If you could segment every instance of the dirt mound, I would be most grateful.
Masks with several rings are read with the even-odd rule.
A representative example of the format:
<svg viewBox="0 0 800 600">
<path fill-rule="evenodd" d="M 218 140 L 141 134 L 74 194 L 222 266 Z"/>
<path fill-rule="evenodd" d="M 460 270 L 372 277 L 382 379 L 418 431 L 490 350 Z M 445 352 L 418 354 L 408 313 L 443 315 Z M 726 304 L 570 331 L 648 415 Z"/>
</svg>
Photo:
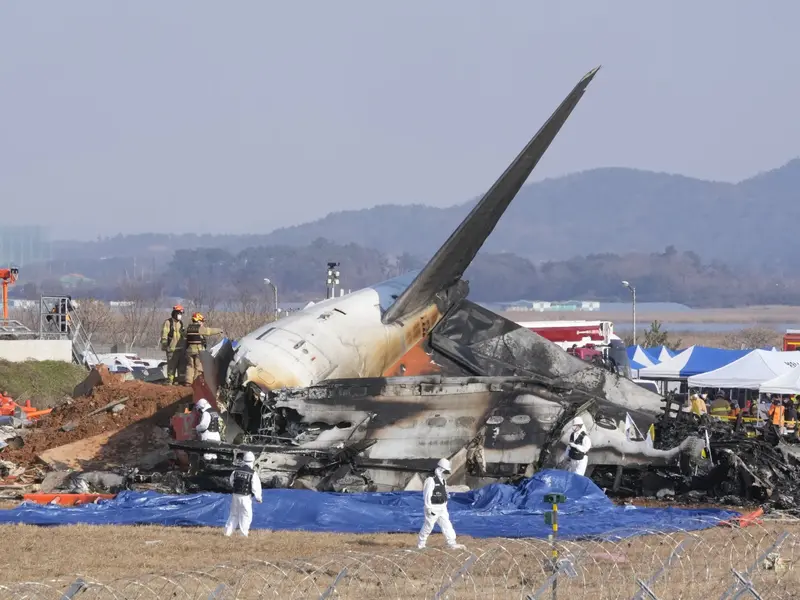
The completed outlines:
<svg viewBox="0 0 800 600">
<path fill-rule="evenodd" d="M 169 417 L 180 408 L 180 402 L 191 403 L 191 387 L 172 387 L 136 381 L 121 381 L 105 378 L 104 383 L 94 388 L 89 397 L 74 399 L 71 404 L 65 404 L 56 408 L 26 434 L 24 447 L 17 449 L 7 448 L 0 453 L 0 458 L 22 465 L 29 465 L 35 462 L 37 455 L 47 450 L 104 433 L 116 431 L 145 421 L 154 426 L 165 427 L 169 425 Z M 87 415 L 109 403 L 126 398 L 124 409 L 116 414 L 106 411 L 93 416 Z M 76 427 L 70 431 L 62 431 L 61 426 L 74 422 Z"/>
</svg>

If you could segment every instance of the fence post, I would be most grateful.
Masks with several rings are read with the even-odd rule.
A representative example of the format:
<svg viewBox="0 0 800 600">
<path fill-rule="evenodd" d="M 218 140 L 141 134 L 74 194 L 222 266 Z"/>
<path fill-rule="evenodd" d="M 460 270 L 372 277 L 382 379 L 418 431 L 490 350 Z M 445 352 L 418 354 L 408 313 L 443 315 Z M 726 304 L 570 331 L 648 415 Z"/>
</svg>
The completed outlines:
<svg viewBox="0 0 800 600">
<path fill-rule="evenodd" d="M 559 575 L 566 574 L 570 579 L 578 576 L 571 560 L 567 558 L 558 561 L 555 572 L 532 594 L 527 595 L 526 600 L 536 600 L 542 596 L 548 589 L 555 590 L 554 584 Z"/>
<path fill-rule="evenodd" d="M 664 572 L 672 566 L 673 562 L 681 556 L 681 552 L 686 544 L 691 542 L 691 540 L 683 539 L 680 543 L 672 552 L 668 558 L 667 563 L 664 565 L 645 582 L 637 578 L 636 582 L 641 589 L 634 595 L 632 600 L 642 600 L 646 594 L 651 600 L 659 600 L 650 587 L 661 577 Z"/>
<path fill-rule="evenodd" d="M 438 600 L 442 597 L 444 593 L 448 591 L 457 580 L 462 577 L 477 559 L 476 555 L 472 554 L 462 565 L 457 572 L 452 575 L 447 583 L 443 584 L 434 596 L 434 600 Z"/>
<path fill-rule="evenodd" d="M 744 573 L 740 573 L 734 569 L 730 569 L 736 579 L 730 588 L 721 595 L 720 600 L 725 600 L 729 598 L 737 599 L 746 593 L 751 595 L 758 600 L 762 598 L 756 591 L 750 579 L 751 572 L 758 569 L 761 562 L 774 550 L 780 547 L 785 540 L 791 535 L 787 532 L 783 532 L 772 546 L 771 546 L 756 559 Z M 739 589 L 740 584 L 744 586 L 744 589 Z"/>
<path fill-rule="evenodd" d="M 334 580 L 326 590 L 320 595 L 319 600 L 324 600 L 328 598 L 332 594 L 340 580 L 345 576 L 347 572 L 347 568 L 345 567 L 339 572 Z"/>
<path fill-rule="evenodd" d="M 81 592 L 87 587 L 85 581 L 79 577 L 68 588 L 63 594 L 61 600 L 72 600 L 77 594 Z"/>
</svg>

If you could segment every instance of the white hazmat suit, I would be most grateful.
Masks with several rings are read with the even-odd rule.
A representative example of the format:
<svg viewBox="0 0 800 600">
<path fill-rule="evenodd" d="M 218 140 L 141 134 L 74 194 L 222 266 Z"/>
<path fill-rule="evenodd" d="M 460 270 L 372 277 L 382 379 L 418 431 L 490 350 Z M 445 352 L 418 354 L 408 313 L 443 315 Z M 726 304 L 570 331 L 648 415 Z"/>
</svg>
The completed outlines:
<svg viewBox="0 0 800 600">
<path fill-rule="evenodd" d="M 260 479 L 253 469 L 255 458 L 252 452 L 246 452 L 244 456 L 244 465 L 234 470 L 230 477 L 230 482 L 233 489 L 229 515 L 224 532 L 226 536 L 231 536 L 234 530 L 238 528 L 242 535 L 247 537 L 253 516 L 252 503 L 253 497 L 257 502 L 262 503 L 262 492 Z"/>
<path fill-rule="evenodd" d="M 436 468 L 433 475 L 426 479 L 423 486 L 424 522 L 419 534 L 417 547 L 421 549 L 425 548 L 427 539 L 438 522 L 449 548 L 454 549 L 465 549 L 463 545 L 456 543 L 456 533 L 450 521 L 447 506 L 448 494 L 446 490 L 446 482 L 445 475 L 450 473 L 451 466 L 449 460 L 441 459 Z"/>
<path fill-rule="evenodd" d="M 220 442 L 221 438 L 219 429 L 220 425 L 219 422 L 220 416 L 211 410 L 210 404 L 206 399 L 201 399 L 196 402 L 196 407 L 200 412 L 200 420 L 195 429 L 199 435 L 201 441 L 213 441 Z M 217 460 L 217 455 L 212 453 L 203 454 L 203 458 L 208 461 Z"/>
<path fill-rule="evenodd" d="M 561 460 L 568 460 L 568 471 L 584 476 L 588 463 L 588 453 L 591 448 L 591 440 L 586 429 L 583 421 L 580 417 L 576 417 L 572 423 L 572 428 L 566 450 Z"/>
</svg>

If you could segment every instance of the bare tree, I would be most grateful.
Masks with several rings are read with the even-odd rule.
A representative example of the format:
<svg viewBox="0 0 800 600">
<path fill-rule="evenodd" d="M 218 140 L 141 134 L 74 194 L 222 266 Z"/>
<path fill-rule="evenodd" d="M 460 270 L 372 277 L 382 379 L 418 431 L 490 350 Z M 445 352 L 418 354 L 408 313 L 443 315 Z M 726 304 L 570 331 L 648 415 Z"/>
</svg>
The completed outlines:
<svg viewBox="0 0 800 600">
<path fill-rule="evenodd" d="M 219 286 L 212 281 L 206 279 L 194 278 L 187 281 L 187 299 L 192 307 L 193 312 L 199 312 L 204 314 L 207 320 L 212 320 L 215 311 L 221 300 L 222 295 Z"/>
<path fill-rule="evenodd" d="M 161 282 L 148 282 L 126 281 L 120 286 L 124 299 L 124 303 L 121 307 L 122 323 L 120 340 L 130 353 L 134 345 L 155 345 L 160 332 L 156 333 L 155 321 L 163 295 L 163 287 Z"/>
<path fill-rule="evenodd" d="M 10 309 L 9 314 L 10 319 L 18 321 L 32 330 L 35 331 L 39 331 L 40 310 L 39 303 L 37 302 L 33 305 L 20 308 L 14 308 Z"/>
<path fill-rule="evenodd" d="M 235 285 L 233 297 L 226 304 L 229 312 L 217 314 L 216 325 L 222 327 L 232 338 L 238 338 L 273 320 L 273 314 L 270 309 L 271 301 L 271 295 L 266 287 L 260 282 L 252 282 L 248 280 L 241 280 Z"/>
<path fill-rule="evenodd" d="M 76 301 L 78 315 L 84 331 L 90 340 L 96 339 L 98 335 L 108 334 L 112 329 L 112 323 L 114 316 L 108 304 L 102 301 L 92 298 L 87 298 Z"/>
<path fill-rule="evenodd" d="M 762 327 L 752 327 L 735 332 L 725 336 L 722 343 L 723 347 L 735 349 L 754 349 L 777 346 L 781 346 L 781 335 L 775 330 Z"/>
</svg>

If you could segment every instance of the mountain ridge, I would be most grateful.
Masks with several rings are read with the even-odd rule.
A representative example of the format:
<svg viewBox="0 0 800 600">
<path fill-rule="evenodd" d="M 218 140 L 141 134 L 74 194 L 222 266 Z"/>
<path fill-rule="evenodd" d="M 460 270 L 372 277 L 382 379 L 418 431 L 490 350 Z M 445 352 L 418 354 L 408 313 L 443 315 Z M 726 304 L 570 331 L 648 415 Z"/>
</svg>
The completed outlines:
<svg viewBox="0 0 800 600">
<path fill-rule="evenodd" d="M 771 269 L 791 266 L 790 255 L 800 251 L 800 243 L 786 226 L 800 217 L 799 191 L 800 187 L 800 159 L 796 158 L 779 167 L 759 173 L 735 183 L 704 180 L 683 175 L 620 167 L 600 167 L 526 184 L 485 244 L 484 252 L 515 254 L 537 263 L 599 253 L 653 252 L 672 246 L 733 265 L 756 266 L 768 261 Z M 266 233 L 243 235 L 141 234 L 103 238 L 92 242 L 55 242 L 54 252 L 77 256 L 169 256 L 174 250 L 216 247 L 232 251 L 260 245 L 304 246 L 321 237 L 340 243 L 354 242 L 394 256 L 406 253 L 425 258 L 435 251 L 477 201 L 478 197 L 447 207 L 432 207 L 418 202 L 410 205 L 380 204 L 370 208 L 334 211 L 318 219 Z"/>
<path fill-rule="evenodd" d="M 698 252 L 706 258 L 753 264 L 763 259 L 767 252 L 753 253 L 741 236 L 747 235 L 756 217 L 771 229 L 784 227 L 787 220 L 800 217 L 800 204 L 794 199 L 794 190 L 800 188 L 800 159 L 792 159 L 780 167 L 759 173 L 735 183 L 704 180 L 681 175 L 620 167 L 600 167 L 525 185 L 485 246 L 489 252 L 510 252 L 535 261 L 557 260 L 598 252 L 652 251 L 671 245 Z M 385 204 L 366 209 L 336 211 L 308 223 L 277 229 L 265 236 L 266 244 L 301 245 L 320 236 L 339 241 L 350 240 L 393 254 L 407 252 L 430 255 L 476 202 L 475 198 L 449 207 Z M 787 250 L 784 239 L 779 244 L 771 234 L 759 247 L 770 252 Z M 711 249 L 701 241 L 720 228 L 730 234 L 727 240 L 716 239 Z M 789 247 L 800 251 L 800 242 L 791 241 Z M 764 215 L 764 208 L 771 208 L 771 214 Z M 638 229 L 650 229 L 644 236 Z"/>
</svg>

